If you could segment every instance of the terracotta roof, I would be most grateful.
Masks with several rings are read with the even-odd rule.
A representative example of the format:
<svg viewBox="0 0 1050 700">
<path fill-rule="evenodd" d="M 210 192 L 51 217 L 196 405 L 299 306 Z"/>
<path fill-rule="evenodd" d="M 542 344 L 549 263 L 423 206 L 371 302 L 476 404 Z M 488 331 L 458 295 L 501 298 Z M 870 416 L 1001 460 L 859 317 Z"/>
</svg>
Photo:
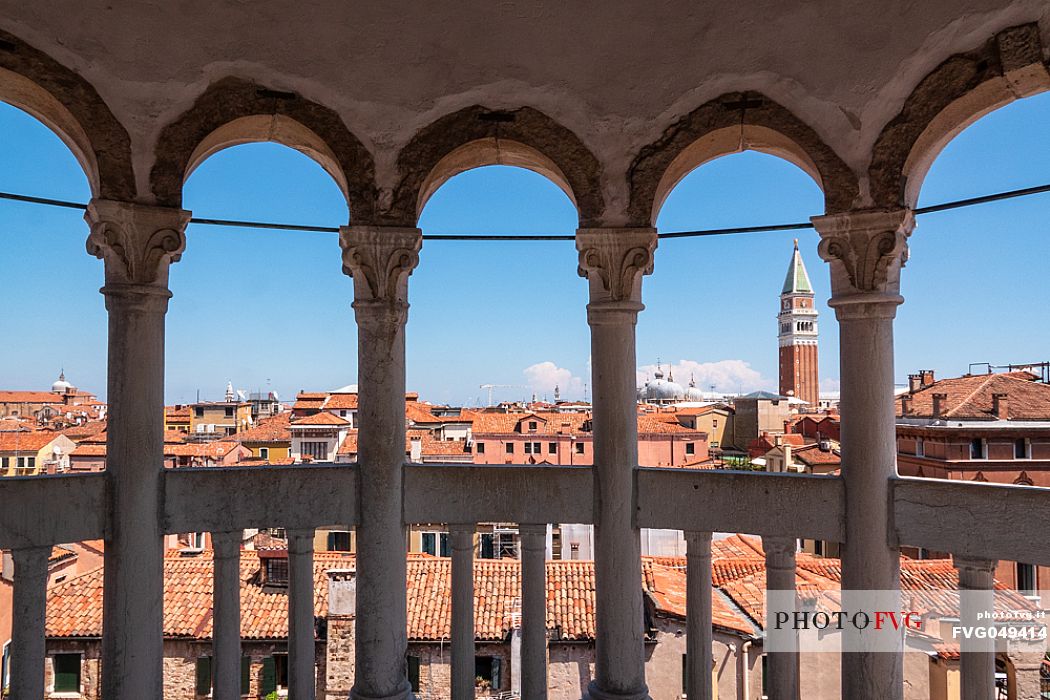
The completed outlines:
<svg viewBox="0 0 1050 700">
<path fill-rule="evenodd" d="M 439 424 L 443 421 L 432 413 L 426 404 L 421 404 L 415 401 L 406 401 L 406 418 L 410 424 Z"/>
<path fill-rule="evenodd" d="M 174 638 L 209 639 L 212 633 L 212 552 L 187 557 L 173 551 L 165 557 L 164 634 Z M 589 640 L 595 638 L 593 561 L 552 561 L 547 563 L 547 626 L 562 640 Z M 410 557 L 407 562 L 408 638 L 423 641 L 450 639 L 451 562 L 448 558 Z M 492 641 L 505 639 L 513 624 L 515 599 L 520 598 L 520 563 L 515 560 L 477 560 L 474 564 L 475 588 L 475 632 L 477 640 Z M 100 568 L 54 586 L 48 593 L 46 632 L 48 637 L 98 637 L 101 633 L 103 572 Z M 241 636 L 245 639 L 279 639 L 287 636 L 287 592 L 281 589 L 259 586 L 257 576 L 260 566 L 258 551 L 241 551 Z M 685 571 L 681 567 L 663 566 L 648 560 L 643 561 L 643 585 L 659 613 L 684 618 Z M 314 554 L 315 616 L 327 615 L 328 569 L 354 569 L 354 555 L 320 552 Z M 755 630 L 746 619 L 723 601 L 714 602 L 715 624 L 750 634 Z"/>
<path fill-rule="evenodd" d="M 291 438 L 289 427 L 291 416 L 290 412 L 284 412 L 261 420 L 254 426 L 246 430 L 236 433 L 230 437 L 241 442 L 261 443 L 284 442 L 290 442 Z"/>
<path fill-rule="evenodd" d="M 37 452 L 58 437 L 61 433 L 50 431 L 2 431 L 0 435 L 0 452 Z"/>
<path fill-rule="evenodd" d="M 355 393 L 336 393 L 328 396 L 323 405 L 323 410 L 349 410 L 358 408 L 358 395 Z"/>
<path fill-rule="evenodd" d="M 38 403 L 59 404 L 63 403 L 62 395 L 55 392 L 3 390 L 0 393 L 0 403 Z"/>
<path fill-rule="evenodd" d="M 15 431 L 30 431 L 35 429 L 35 426 L 31 423 L 20 418 L 4 417 L 6 418 L 0 418 L 0 432 Z"/>
<path fill-rule="evenodd" d="M 341 417 L 325 412 L 320 412 L 305 417 L 296 419 L 289 424 L 292 426 L 340 426 L 349 425 L 349 421 Z"/>
<path fill-rule="evenodd" d="M 509 434 L 536 435 L 577 434 L 584 433 L 584 423 L 590 421 L 590 415 L 581 413 L 558 413 L 554 412 L 536 413 L 510 413 L 484 412 L 475 414 L 473 429 L 474 436 Z M 533 432 L 527 429 L 530 421 L 537 422 L 537 430 Z M 524 423 L 523 428 L 519 431 L 519 425 Z"/>
<path fill-rule="evenodd" d="M 896 398 L 896 416 L 902 416 L 902 399 L 911 396 L 911 405 L 908 417 L 933 418 L 933 394 L 947 394 L 943 409 L 944 417 L 965 420 L 994 420 L 992 394 L 1006 394 L 1008 398 L 1008 408 L 1009 418 L 1015 420 L 1050 420 L 1050 385 L 1035 381 L 1035 376 L 1027 372 L 1020 371 L 998 374 L 972 375 L 940 380 L 912 394 L 905 394 Z"/>
<path fill-rule="evenodd" d="M 186 405 L 182 406 L 165 406 L 165 417 L 169 420 L 182 419 L 189 420 L 191 412 L 190 407 Z"/>
<path fill-rule="evenodd" d="M 107 423 L 103 420 L 101 421 L 89 421 L 81 425 L 68 428 L 61 432 L 75 442 L 87 439 L 103 433 L 106 429 Z"/>
<path fill-rule="evenodd" d="M 654 419 L 650 414 L 638 415 L 638 431 L 639 435 L 652 434 L 668 434 L 693 435 L 698 437 L 705 434 L 680 425 L 677 421 L 669 422 L 664 420 Z"/>
<path fill-rule="evenodd" d="M 836 466 L 841 464 L 841 456 L 838 451 L 838 445 L 833 445 L 831 450 L 821 450 L 819 444 L 814 444 L 795 449 L 792 452 L 793 457 L 809 466 L 817 465 L 824 466 L 834 465 Z"/>
</svg>

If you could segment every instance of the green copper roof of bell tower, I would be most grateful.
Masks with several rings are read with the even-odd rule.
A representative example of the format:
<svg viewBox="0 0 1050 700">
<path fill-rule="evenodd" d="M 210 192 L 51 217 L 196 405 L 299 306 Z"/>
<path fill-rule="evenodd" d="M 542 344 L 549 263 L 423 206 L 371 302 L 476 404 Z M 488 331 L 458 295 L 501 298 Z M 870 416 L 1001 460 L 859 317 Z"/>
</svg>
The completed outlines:
<svg viewBox="0 0 1050 700">
<path fill-rule="evenodd" d="M 812 294 L 813 290 L 805 267 L 798 249 L 798 242 L 796 238 L 793 253 L 782 290 L 782 294 L 804 293 Z"/>
</svg>

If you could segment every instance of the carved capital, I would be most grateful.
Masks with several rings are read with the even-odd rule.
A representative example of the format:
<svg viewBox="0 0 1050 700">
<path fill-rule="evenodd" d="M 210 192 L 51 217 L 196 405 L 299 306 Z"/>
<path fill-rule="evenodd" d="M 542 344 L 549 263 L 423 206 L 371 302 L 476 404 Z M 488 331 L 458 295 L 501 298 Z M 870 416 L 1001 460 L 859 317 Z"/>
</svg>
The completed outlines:
<svg viewBox="0 0 1050 700">
<path fill-rule="evenodd" d="M 88 252 L 104 261 L 107 287 L 115 288 L 124 286 L 167 288 L 169 266 L 180 259 L 186 243 L 185 230 L 190 218 L 190 212 L 174 208 L 158 207 L 108 200 L 94 199 L 88 205 L 85 216 L 90 228 L 87 244 Z"/>
<path fill-rule="evenodd" d="M 592 303 L 611 302 L 630 302 L 641 304 L 641 276 L 653 273 L 654 251 L 657 245 L 656 231 L 652 228 L 596 228 L 592 229 L 579 229 L 576 234 L 576 246 L 579 253 L 578 275 L 589 279 Z"/>
<path fill-rule="evenodd" d="M 994 583 L 994 572 L 997 565 L 997 561 L 952 555 L 953 563 L 959 574 L 959 585 L 960 589 L 977 590 L 991 590 Z"/>
<path fill-rule="evenodd" d="M 407 306 L 407 280 L 418 263 L 422 240 L 420 229 L 413 228 L 359 226 L 350 226 L 341 228 L 340 237 L 344 272 L 354 279 L 355 307 L 362 308 L 372 305 Z"/>
<path fill-rule="evenodd" d="M 874 302 L 879 297 L 894 304 L 900 303 L 899 291 L 900 273 L 908 257 L 907 240 L 914 226 L 913 213 L 907 209 L 890 211 L 863 211 L 817 217 L 813 217 L 812 221 L 821 238 L 817 253 L 831 265 L 832 305 L 849 303 L 846 298 L 862 296 Z"/>
<path fill-rule="evenodd" d="M 762 543 L 768 568 L 794 571 L 796 567 L 797 540 L 791 537 L 773 536 L 762 536 Z"/>
</svg>

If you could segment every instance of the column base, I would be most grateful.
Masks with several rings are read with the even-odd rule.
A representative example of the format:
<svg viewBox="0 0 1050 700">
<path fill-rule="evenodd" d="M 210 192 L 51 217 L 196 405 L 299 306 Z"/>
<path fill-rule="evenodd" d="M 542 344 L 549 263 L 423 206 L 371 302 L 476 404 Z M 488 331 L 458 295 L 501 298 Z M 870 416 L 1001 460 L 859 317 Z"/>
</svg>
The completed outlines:
<svg viewBox="0 0 1050 700">
<path fill-rule="evenodd" d="M 411 689 L 411 685 L 406 678 L 402 686 L 393 694 L 385 696 L 376 696 L 364 694 L 355 687 L 351 689 L 349 696 L 350 700 L 415 700 L 415 697 Z"/>
<path fill-rule="evenodd" d="M 602 689 L 597 685 L 597 681 L 592 680 L 589 684 L 583 696 L 582 700 L 651 700 L 648 690 L 645 686 L 638 692 L 625 694 L 609 692 Z"/>
</svg>

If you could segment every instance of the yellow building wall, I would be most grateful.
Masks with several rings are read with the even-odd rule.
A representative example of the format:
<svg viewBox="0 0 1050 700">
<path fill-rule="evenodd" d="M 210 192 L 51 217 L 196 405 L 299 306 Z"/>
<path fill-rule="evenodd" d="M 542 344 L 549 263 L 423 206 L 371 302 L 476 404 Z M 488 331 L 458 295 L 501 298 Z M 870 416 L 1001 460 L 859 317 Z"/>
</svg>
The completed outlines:
<svg viewBox="0 0 1050 700">
<path fill-rule="evenodd" d="M 733 417 L 727 412 L 719 412 L 713 411 L 696 417 L 696 430 L 707 433 L 710 447 L 728 447 L 726 440 L 727 436 L 732 437 L 731 422 Z"/>
<path fill-rule="evenodd" d="M 268 461 L 275 462 L 285 460 L 290 457 L 290 443 L 286 444 L 264 443 L 256 443 L 242 442 L 243 446 L 250 450 L 253 458 L 262 458 L 261 449 L 268 449 Z"/>
</svg>

